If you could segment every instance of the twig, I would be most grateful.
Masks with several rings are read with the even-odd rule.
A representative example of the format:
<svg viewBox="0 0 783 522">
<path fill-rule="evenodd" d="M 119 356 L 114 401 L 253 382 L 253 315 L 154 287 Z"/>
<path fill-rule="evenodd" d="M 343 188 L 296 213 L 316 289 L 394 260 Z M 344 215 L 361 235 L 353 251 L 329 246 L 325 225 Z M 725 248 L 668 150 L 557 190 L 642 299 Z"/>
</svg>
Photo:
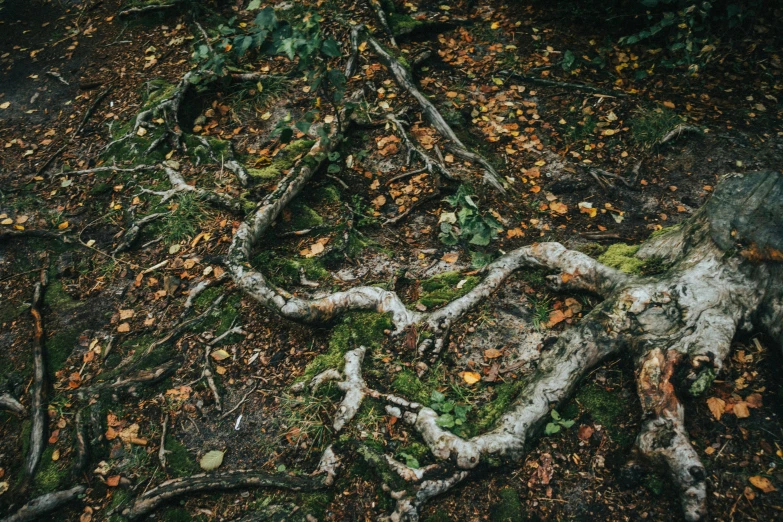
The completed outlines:
<svg viewBox="0 0 783 522">
<path fill-rule="evenodd" d="M 575 89 L 607 96 L 628 97 L 627 93 L 621 91 L 604 89 L 586 84 L 565 82 L 536 77 L 529 76 L 517 73 L 505 71 L 499 71 L 498 74 L 517 81 L 525 83 L 530 83 L 547 86 L 563 88 Z"/>
<path fill-rule="evenodd" d="M 167 426 L 169 418 L 169 414 L 166 414 L 162 425 L 162 432 L 160 442 L 160 447 L 158 452 L 158 456 L 161 466 L 164 471 L 166 470 L 167 460 L 165 456 L 168 452 L 165 448 L 165 442 L 167 431 Z"/>
<path fill-rule="evenodd" d="M 243 397 L 232 409 L 222 414 L 220 418 L 223 419 L 227 417 L 237 410 L 258 387 L 258 383 L 254 383 L 253 387 Z"/>
<path fill-rule="evenodd" d="M 42 269 L 40 280 L 35 286 L 31 309 L 31 314 L 34 320 L 33 350 L 34 372 L 34 380 L 31 395 L 31 427 L 29 451 L 25 463 L 25 472 L 28 477 L 32 478 L 40 461 L 44 446 L 44 432 L 46 425 L 43 396 L 45 375 L 43 333 L 42 317 L 40 308 L 43 302 L 43 295 L 48 281 L 46 269 Z"/>
<path fill-rule="evenodd" d="M 155 4 L 150 4 L 142 6 L 133 7 L 123 10 L 118 13 L 119 18 L 126 17 L 135 14 L 145 14 L 151 12 L 165 10 L 175 7 L 182 2 L 179 0 L 175 0 L 169 3 Z"/>
<path fill-rule="evenodd" d="M 114 85 L 109 85 L 93 102 L 88 108 L 83 117 L 79 125 L 75 131 L 72 136 L 76 136 L 79 135 L 85 125 L 97 107 L 110 92 L 114 87 Z"/>
</svg>

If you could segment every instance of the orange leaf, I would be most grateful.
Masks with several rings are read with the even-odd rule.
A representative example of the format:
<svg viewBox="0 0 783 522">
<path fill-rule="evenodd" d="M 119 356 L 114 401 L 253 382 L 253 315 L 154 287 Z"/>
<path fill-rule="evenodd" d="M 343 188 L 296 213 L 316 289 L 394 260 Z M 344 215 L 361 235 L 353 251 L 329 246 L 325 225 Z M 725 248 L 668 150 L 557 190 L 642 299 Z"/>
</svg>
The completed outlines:
<svg viewBox="0 0 783 522">
<path fill-rule="evenodd" d="M 758 476 L 753 476 L 749 478 L 750 483 L 765 493 L 769 493 L 777 490 L 773 485 L 770 480 L 764 477 Z"/>
<path fill-rule="evenodd" d="M 716 397 L 712 397 L 707 399 L 707 403 L 708 407 L 716 420 L 720 420 L 725 408 L 725 401 Z"/>
<path fill-rule="evenodd" d="M 503 355 L 503 352 L 494 348 L 491 348 L 484 351 L 484 357 L 488 359 L 492 359 L 500 357 Z"/>
<path fill-rule="evenodd" d="M 115 476 L 111 476 L 106 479 L 106 484 L 110 487 L 116 487 L 119 485 L 120 479 L 120 475 L 113 475 Z"/>
<path fill-rule="evenodd" d="M 750 412 L 749 411 L 747 402 L 741 401 L 734 404 L 733 411 L 737 418 L 746 418 L 750 416 Z"/>
<path fill-rule="evenodd" d="M 466 383 L 471 385 L 476 383 L 481 380 L 481 375 L 476 372 L 463 372 L 461 375 Z"/>
</svg>

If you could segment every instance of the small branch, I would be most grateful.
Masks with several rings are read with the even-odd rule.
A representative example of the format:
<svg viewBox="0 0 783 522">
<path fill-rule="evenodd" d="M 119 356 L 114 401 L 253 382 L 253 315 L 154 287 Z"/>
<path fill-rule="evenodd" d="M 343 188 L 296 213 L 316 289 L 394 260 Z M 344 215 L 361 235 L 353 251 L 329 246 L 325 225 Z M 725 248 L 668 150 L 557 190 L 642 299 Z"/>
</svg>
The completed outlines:
<svg viewBox="0 0 783 522">
<path fill-rule="evenodd" d="M 621 91 L 604 89 L 586 84 L 565 82 L 536 77 L 529 76 L 517 73 L 501 71 L 498 74 L 505 76 L 510 79 L 525 83 L 530 83 L 547 86 L 580 90 L 597 94 L 601 94 L 606 96 L 627 97 L 627 93 Z"/>
<path fill-rule="evenodd" d="M 84 470 L 88 461 L 88 450 L 89 446 L 87 438 L 86 429 L 84 422 L 84 410 L 91 407 L 88 406 L 79 410 L 76 415 L 75 424 L 76 452 L 77 450 L 73 471 L 73 476 L 78 477 Z"/>
<path fill-rule="evenodd" d="M 160 218 L 169 214 L 170 213 L 152 213 L 132 223 L 132 224 L 125 233 L 121 242 L 113 251 L 113 255 L 116 255 L 130 248 L 144 227 L 148 224 Z"/>
<path fill-rule="evenodd" d="M 385 13 L 381 4 L 376 0 L 368 0 L 369 5 L 374 11 L 377 18 L 389 37 L 390 42 L 393 48 L 398 48 L 395 38 L 394 34 L 389 24 Z"/>
<path fill-rule="evenodd" d="M 166 413 L 162 425 L 162 432 L 160 442 L 160 447 L 158 452 L 158 456 L 161 466 L 164 471 L 166 470 L 167 460 L 165 456 L 168 452 L 165 448 L 165 441 L 167 432 L 167 428 L 169 417 Z"/>
<path fill-rule="evenodd" d="M 138 14 L 145 14 L 157 11 L 167 10 L 177 6 L 181 3 L 181 0 L 175 0 L 171 2 L 160 4 L 149 4 L 142 6 L 133 7 L 123 10 L 118 13 L 118 17 L 122 18 Z"/>
<path fill-rule="evenodd" d="M 222 414 L 220 418 L 223 419 L 229 416 L 241 406 L 247 399 L 257 388 L 258 384 L 256 383 L 242 398 L 232 409 Z"/>
<path fill-rule="evenodd" d="M 192 309 L 195 299 L 207 289 L 221 284 L 230 279 L 227 271 L 220 275 L 222 276 L 212 279 L 202 280 L 192 287 L 188 294 L 186 301 L 183 306 L 183 311 L 181 315 L 181 319 L 185 317 Z"/>
<path fill-rule="evenodd" d="M 32 478 L 40 461 L 45 442 L 46 421 L 43 396 L 45 376 L 43 332 L 41 309 L 43 301 L 43 295 L 47 282 L 47 275 L 46 270 L 42 268 L 40 281 L 36 283 L 32 302 L 31 311 L 34 321 L 33 349 L 34 379 L 31 394 L 31 427 L 29 448 L 25 463 L 25 472 L 27 476 Z"/>
<path fill-rule="evenodd" d="M 670 131 L 663 137 L 659 140 L 658 144 L 661 145 L 668 143 L 668 142 L 676 139 L 684 133 L 690 133 L 703 134 L 703 131 L 699 128 L 695 126 L 684 124 L 680 124 Z"/>
<path fill-rule="evenodd" d="M 113 85 L 110 85 L 98 96 L 96 98 L 86 111 L 79 125 L 75 131 L 72 136 L 78 136 L 84 127 L 87 122 L 94 112 L 97 107 L 110 92 L 114 87 Z"/>
<path fill-rule="evenodd" d="M 27 503 L 15 513 L 2 520 L 4 522 L 29 522 L 43 520 L 46 515 L 75 499 L 86 491 L 85 485 L 78 485 L 68 490 L 64 490 L 46 494 L 36 498 Z"/>
</svg>

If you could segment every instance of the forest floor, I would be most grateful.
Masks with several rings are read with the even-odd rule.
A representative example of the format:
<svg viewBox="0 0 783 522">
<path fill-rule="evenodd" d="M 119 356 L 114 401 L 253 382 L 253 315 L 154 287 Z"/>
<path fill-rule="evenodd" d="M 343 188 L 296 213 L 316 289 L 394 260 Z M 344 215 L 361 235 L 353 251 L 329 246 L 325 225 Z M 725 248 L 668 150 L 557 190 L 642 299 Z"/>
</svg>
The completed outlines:
<svg viewBox="0 0 783 522">
<path fill-rule="evenodd" d="M 56 516 L 62 520 L 113 519 L 134 496 L 169 478 L 197 473 L 201 456 L 214 449 L 225 453 L 221 469 L 256 469 L 284 473 L 313 470 L 324 447 L 335 437 L 330 427 L 337 391 L 331 386 L 314 396 L 298 393 L 292 384 L 340 362 L 345 351 L 361 344 L 369 347 L 366 378 L 375 386 L 427 404 L 446 401 L 464 407 L 456 433 L 470 436 L 490 428 L 553 340 L 597 303 L 592 295 L 551 292 L 541 271 L 522 272 L 451 331 L 447 350 L 421 380 L 417 378 L 416 338 L 393 339 L 387 318 L 366 312 L 341 318 L 330 328 L 310 328 L 278 318 L 228 283 L 211 287 L 196 300 L 191 316 L 204 320 L 147 356 L 142 353 L 179 323 L 189 288 L 222 275 L 222 259 L 242 218 L 183 196 L 162 204 L 140 189 L 166 187 L 162 173 L 112 172 L 71 176 L 68 172 L 112 163 L 188 162 L 188 178 L 237 197 L 243 190 L 223 164 L 158 148 L 144 157 L 101 151 L 146 103 L 192 67 L 191 50 L 199 38 L 190 14 L 176 9 L 119 18 L 119 1 L 3 1 L 0 10 L 0 387 L 27 406 L 33 371 L 31 298 L 43 267 L 49 275 L 43 310 L 47 367 L 48 442 L 36 478 L 26 484 L 21 473 L 31 422 L 0 411 L 0 510 L 10 512 L 34 496 L 84 482 L 88 493 Z M 591 2 L 397 2 L 393 27 L 414 29 L 398 39 L 404 57 L 429 49 L 433 55 L 416 68 L 416 81 L 466 143 L 489 158 L 510 184 L 504 196 L 474 176 L 472 185 L 479 211 L 503 224 L 489 245 L 446 245 L 437 238 L 443 214 L 458 210 L 442 198 L 457 193 L 459 183 L 447 182 L 439 189 L 427 173 L 393 180 L 404 169 L 406 153 L 393 127 L 383 125 L 350 133 L 328 172 L 318 174 L 262 241 L 253 263 L 292 294 L 341 289 L 360 283 L 394 287 L 412 308 L 432 309 L 469 290 L 481 276 L 478 267 L 496 253 L 537 241 L 557 241 L 628 270 L 640 270 L 615 243 L 632 245 L 691 216 L 725 173 L 778 168 L 783 160 L 783 73 L 779 19 L 763 19 L 725 36 L 696 74 L 659 67 L 654 47 L 623 48 L 612 43 L 644 21 L 610 20 Z M 500 462 L 425 506 L 422 520 L 667 520 L 681 516 L 679 503 L 668 479 L 652 469 L 627 467 L 642 420 L 631 362 L 615 358 L 594 369 L 559 415 L 574 425 L 536 439 L 523 462 Z M 684 398 L 689 434 L 709 473 L 708 510 L 717 521 L 783 519 L 783 385 L 780 350 L 752 331 L 736 341 L 734 358 L 706 396 Z M 216 84 L 189 99 L 184 127 L 217 143 L 231 142 L 235 154 L 260 180 L 250 193 L 265 194 L 300 154 L 301 136 L 287 146 L 268 136 L 279 118 L 308 111 L 312 93 L 300 77 L 245 84 Z M 372 520 L 394 508 L 375 467 L 358 457 L 342 471 L 335 489 L 322 493 L 293 493 L 259 489 L 186 497 L 158 511 L 158 520 L 230 520 L 258 510 L 275 519 Z M 421 467 L 432 459 L 411 430 L 369 399 L 343 436 Z M 374 108 L 415 106 L 367 51 L 354 85 L 372 82 Z M 176 372 L 153 384 L 97 393 L 97 384 L 114 382 L 129 359 L 151 368 L 175 356 Z M 366 2 L 323 3 L 326 30 L 346 44 L 348 31 L 327 14 L 377 26 Z M 74 477 L 76 413 L 92 402 L 93 447 L 87 469 Z M 144 229 L 132 250 L 111 254 L 134 217 L 154 210 L 168 213 Z M 413 121 L 409 132 L 432 154 L 442 139 L 424 121 Z M 601 92 L 516 80 L 508 71 L 596 87 Z M 201 372 L 209 349 L 222 411 Z M 263 72 L 283 72 L 288 60 L 275 58 L 253 65 Z M 699 128 L 662 144 L 660 140 L 680 123 Z M 285 17 L 303 17 L 301 3 L 280 2 Z M 164 418 L 168 418 L 165 469 L 158 458 Z M 209 30 L 226 19 L 208 12 L 200 20 Z M 471 170 L 446 152 L 444 162 L 459 172 Z M 60 234 L 60 240 L 21 234 L 32 229 Z M 153 137 L 138 135 L 133 142 L 142 151 Z M 212 341 L 237 325 L 242 331 Z M 238 20 L 253 18 L 234 6 Z"/>
</svg>

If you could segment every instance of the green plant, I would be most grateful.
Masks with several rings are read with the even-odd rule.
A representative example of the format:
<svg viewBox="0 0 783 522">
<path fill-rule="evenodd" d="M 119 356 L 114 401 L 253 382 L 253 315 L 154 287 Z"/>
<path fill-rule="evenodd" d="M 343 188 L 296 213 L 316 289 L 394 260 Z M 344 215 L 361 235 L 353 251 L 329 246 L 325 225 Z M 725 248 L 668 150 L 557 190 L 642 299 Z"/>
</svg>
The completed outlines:
<svg viewBox="0 0 783 522">
<path fill-rule="evenodd" d="M 440 233 L 439 238 L 445 245 L 455 245 L 463 238 L 471 244 L 483 246 L 488 245 L 498 234 L 502 227 L 499 221 L 492 216 L 480 211 L 474 199 L 472 187 L 462 184 L 455 194 L 444 199 L 450 206 L 458 210 L 454 212 L 443 212 L 440 217 Z"/>
<path fill-rule="evenodd" d="M 633 141 L 640 147 L 648 149 L 652 148 L 659 144 L 667 134 L 678 126 L 684 124 L 684 119 L 672 110 L 664 108 L 656 108 L 652 110 L 638 110 L 630 122 L 631 133 Z"/>
<path fill-rule="evenodd" d="M 471 410 L 470 406 L 461 405 L 447 400 L 444 394 L 434 390 L 430 398 L 431 404 L 431 408 L 440 414 L 436 422 L 438 426 L 449 429 L 456 427 L 463 426 L 467 420 L 467 413 Z"/>
<path fill-rule="evenodd" d="M 532 322 L 534 327 L 538 330 L 542 329 L 542 325 L 548 322 L 550 313 L 552 309 L 552 299 L 546 295 L 540 297 L 531 295 L 532 296 L 527 296 L 527 300 L 533 312 Z"/>
<path fill-rule="evenodd" d="M 545 434 L 550 435 L 560 432 L 561 428 L 567 429 L 573 426 L 575 422 L 574 420 L 566 420 L 562 419 L 560 414 L 556 410 L 552 409 L 550 413 L 552 421 L 547 424 L 545 428 Z"/>
</svg>

